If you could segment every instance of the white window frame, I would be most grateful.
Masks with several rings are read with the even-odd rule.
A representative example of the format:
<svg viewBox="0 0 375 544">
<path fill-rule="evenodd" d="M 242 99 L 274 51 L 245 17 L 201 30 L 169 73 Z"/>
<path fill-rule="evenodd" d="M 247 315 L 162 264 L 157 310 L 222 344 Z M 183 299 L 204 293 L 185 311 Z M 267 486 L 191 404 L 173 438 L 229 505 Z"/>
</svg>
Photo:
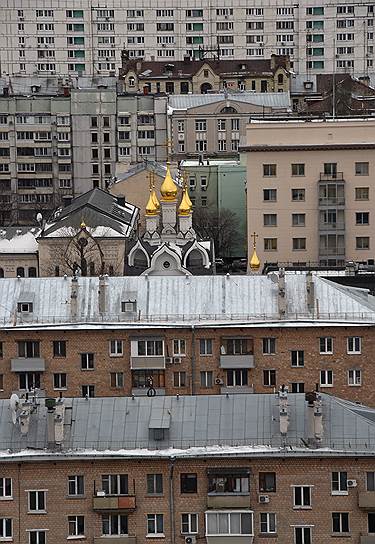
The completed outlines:
<svg viewBox="0 0 375 544">
<path fill-rule="evenodd" d="M 205 513 L 205 517 L 206 525 L 205 523 L 206 531 L 205 536 L 238 536 L 242 537 L 247 536 L 254 536 L 253 521 L 253 512 L 249 512 L 248 510 L 213 510 Z M 231 515 L 237 515 L 240 514 L 247 514 L 251 516 L 251 533 L 231 533 Z M 209 533 L 209 528 L 208 517 L 215 515 L 217 516 L 222 515 L 228 515 L 228 533 L 223 533 L 218 532 L 216 533 Z"/>
<path fill-rule="evenodd" d="M 276 354 L 276 338 L 274 337 L 263 337 L 262 340 L 262 354 L 265 355 L 272 355 Z"/>
<path fill-rule="evenodd" d="M 303 525 L 298 526 L 294 526 L 294 543 L 297 544 L 301 543 L 302 544 L 306 544 L 306 542 L 313 542 L 312 537 L 312 526 L 305 525 Z M 302 539 L 303 540 L 297 541 L 297 531 L 298 529 L 302 529 L 303 530 L 302 535 Z M 309 540 L 306 540 L 305 542 L 305 537 L 304 530 L 306 530 L 306 528 L 309 532 Z"/>
<path fill-rule="evenodd" d="M 0 518 L 0 541 L 12 541 L 13 539 L 13 527 L 12 518 L 7 518 L 3 517 L 5 518 Z M 10 525 L 10 533 L 11 534 L 7 533 L 7 528 L 8 530 Z"/>
<path fill-rule="evenodd" d="M 348 386 L 353 387 L 358 387 L 362 385 L 362 373 L 361 369 L 349 369 L 348 372 Z"/>
<path fill-rule="evenodd" d="M 128 526 L 129 522 L 128 515 L 121 513 L 118 514 L 114 513 L 110 513 L 106 514 L 103 513 L 101 517 L 102 527 L 102 536 L 109 537 L 113 536 L 116 537 L 128 536 Z M 127 518 L 127 532 L 125 533 L 121 532 L 121 517 L 123 516 Z M 112 533 L 112 522 L 113 518 L 117 520 L 117 531 Z M 108 532 L 104 532 L 104 523 L 108 523 Z M 104 518 L 108 518 L 107 520 Z"/>
<path fill-rule="evenodd" d="M 163 514 L 147 514 L 147 536 L 155 537 L 155 536 L 159 537 L 165 536 L 164 533 L 164 518 Z M 161 533 L 157 531 L 158 527 L 158 520 L 159 520 L 161 519 L 163 531 Z M 155 531 L 149 532 L 149 523 L 154 523 L 154 527 Z"/>
<path fill-rule="evenodd" d="M 110 357 L 122 357 L 123 355 L 123 341 L 114 339 L 109 341 L 109 353 Z"/>
<path fill-rule="evenodd" d="M 62 372 L 57 372 L 53 374 L 53 389 L 56 390 L 66 390 L 67 388 L 67 374 Z M 59 381 L 59 385 L 57 388 L 55 385 L 55 376 L 59 376 L 58 381 Z M 64 374 L 65 376 L 65 385 L 62 385 L 61 383 L 62 377 Z"/>
<path fill-rule="evenodd" d="M 291 486 L 293 489 L 293 509 L 311 509 L 312 507 L 312 497 L 311 490 L 313 486 L 311 485 L 295 485 Z M 300 490 L 301 498 L 301 502 L 300 504 L 296 504 L 296 490 L 298 489 Z M 305 504 L 305 499 L 304 495 L 306 488 L 308 491 L 308 500 Z"/>
<path fill-rule="evenodd" d="M 28 540 L 29 544 L 33 544 L 32 539 L 32 534 L 35 533 L 36 538 L 34 542 L 36 543 L 34 544 L 46 544 L 47 542 L 47 530 L 45 529 L 30 529 L 32 530 L 28 530 Z M 44 537 L 42 541 L 40 537 L 42 533 Z"/>
<path fill-rule="evenodd" d="M 213 354 L 213 339 L 211 338 L 200 338 L 199 341 L 199 355 L 204 357 L 207 356 L 212 356 Z M 201 348 L 204 347 L 204 349 Z"/>
<path fill-rule="evenodd" d="M 324 370 L 320 370 L 320 387 L 333 387 L 333 370 L 329 369 L 322 369 Z M 324 380 L 322 379 L 323 377 L 324 375 Z"/>
<path fill-rule="evenodd" d="M 47 490 L 27 490 L 28 496 L 28 513 L 36 513 L 47 512 Z M 31 509 L 31 495 L 32 493 L 36 493 L 35 497 L 36 507 L 35 509 Z M 40 499 L 40 495 L 38 494 L 43 494 L 43 503 L 44 508 L 39 508 Z"/>
<path fill-rule="evenodd" d="M 84 353 L 80 353 L 81 359 L 81 370 L 84 371 L 93 371 L 95 368 L 95 354 L 92 352 L 82 352 Z M 92 360 L 90 361 L 91 357 L 89 356 L 92 356 Z"/>
<path fill-rule="evenodd" d="M 110 372 L 110 386 L 113 388 L 123 388 L 124 386 L 124 373 L 120 371 L 118 372 Z M 112 384 L 112 376 L 115 376 L 115 385 Z"/>
<path fill-rule="evenodd" d="M 333 354 L 333 338 L 331 337 L 320 337 L 319 340 L 319 353 L 322 354 Z M 321 341 L 324 340 L 324 348 L 322 351 Z"/>
<path fill-rule="evenodd" d="M 70 515 L 72 516 L 68 516 L 68 535 L 69 533 L 68 539 L 74 537 L 81 537 L 81 538 L 85 536 L 85 516 L 83 515 Z M 83 518 L 83 532 L 78 532 L 78 518 Z M 74 530 L 72 533 L 71 530 L 72 526 Z"/>
<path fill-rule="evenodd" d="M 69 475 L 68 478 L 68 496 L 72 497 L 77 496 L 81 497 L 85 495 L 84 488 L 84 475 Z M 83 492 L 81 493 L 78 492 L 78 478 L 82 478 L 82 482 Z M 72 483 L 74 487 L 74 491 L 72 494 L 70 491 L 70 484 Z"/>
<path fill-rule="evenodd" d="M 332 471 L 331 474 L 331 495 L 336 496 L 344 496 L 348 495 L 348 491 L 347 482 L 348 478 L 347 475 L 347 471 Z M 346 484 L 344 487 L 346 487 L 346 489 L 341 489 L 341 474 L 346 474 L 345 480 Z M 333 476 L 334 474 L 338 474 L 337 485 L 338 489 L 333 489 L 334 485 L 334 480 Z"/>
<path fill-rule="evenodd" d="M 180 388 L 188 387 L 187 386 L 187 375 L 185 371 L 178 371 L 173 373 L 172 379 L 172 383 L 173 387 Z"/>
<path fill-rule="evenodd" d="M 135 352 L 137 352 L 133 355 L 131 356 L 143 357 L 164 357 L 164 343 L 163 339 L 140 339 L 135 341 L 135 346 L 134 344 Z M 139 354 L 139 344 L 142 342 L 146 343 L 145 344 L 145 353 L 143 354 Z M 162 349 L 160 354 L 156 354 L 156 342 L 161 342 L 161 345 Z M 149 353 L 149 351 L 153 352 L 154 353 Z M 153 345 L 152 349 L 151 345 Z M 132 344 L 133 346 L 133 341 Z"/>
<path fill-rule="evenodd" d="M 201 387 L 204 388 L 212 388 L 214 384 L 214 382 L 213 371 L 201 371 L 200 374 L 200 379 Z M 211 385 L 208 385 L 208 378 L 209 374 L 211 377 Z M 204 374 L 204 385 L 202 385 L 202 377 Z"/>
<path fill-rule="evenodd" d="M 349 512 L 332 512 L 332 534 L 336 536 L 337 535 L 349 535 L 350 533 L 350 519 Z M 333 523 L 333 514 L 338 514 L 339 516 L 339 531 L 334 531 Z M 343 514 L 347 515 L 348 519 L 348 531 L 344 531 L 342 530 L 343 522 Z"/>
<path fill-rule="evenodd" d="M 13 485 L 12 478 L 8 477 L 1 477 L 0 480 L 0 501 L 8 500 L 12 500 L 13 498 Z M 10 483 L 10 494 L 6 494 L 7 488 L 8 487 L 9 489 L 9 481 Z"/>
<path fill-rule="evenodd" d="M 265 512 L 261 512 L 260 515 L 259 521 L 260 533 L 263 534 L 273 534 L 277 533 L 277 518 L 276 513 Z M 262 529 L 262 525 L 266 523 L 266 529 L 264 532 Z M 265 517 L 265 521 L 262 520 L 262 517 Z"/>
<path fill-rule="evenodd" d="M 362 341 L 361 337 L 357 336 L 349 336 L 351 337 L 347 337 L 347 354 L 361 354 L 361 347 Z"/>
<path fill-rule="evenodd" d="M 181 534 L 185 535 L 194 534 L 198 534 L 199 530 L 199 517 L 198 513 L 181 513 Z M 188 526 L 188 530 L 186 531 L 183 530 L 183 527 L 186 523 Z M 183 521 L 183 516 L 187 516 L 187 519 L 185 523 Z M 193 526 L 195 522 L 195 529 L 194 530 Z M 193 521 L 194 519 L 195 521 L 194 523 Z"/>
<path fill-rule="evenodd" d="M 182 357 L 186 356 L 186 340 L 184 339 L 173 339 L 172 343 L 173 351 L 173 356 L 178 356 Z"/>
<path fill-rule="evenodd" d="M 304 366 L 304 350 L 291 350 L 291 367 L 294 368 L 303 368 Z M 293 364 L 293 353 L 296 353 L 296 361 L 295 359 L 296 364 Z M 302 356 L 299 355 L 302 353 Z"/>
</svg>

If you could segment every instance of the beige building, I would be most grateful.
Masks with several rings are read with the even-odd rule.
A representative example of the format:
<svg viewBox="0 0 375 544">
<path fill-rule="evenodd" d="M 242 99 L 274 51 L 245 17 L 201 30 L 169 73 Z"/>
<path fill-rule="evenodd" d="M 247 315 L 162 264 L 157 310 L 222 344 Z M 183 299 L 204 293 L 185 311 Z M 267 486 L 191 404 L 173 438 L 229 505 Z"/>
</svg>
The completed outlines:
<svg viewBox="0 0 375 544">
<path fill-rule="evenodd" d="M 247 168 L 248 237 L 254 232 L 258 233 L 257 252 L 262 262 L 296 263 L 317 262 L 325 266 L 341 265 L 348 260 L 364 262 L 374 258 L 374 240 L 371 228 L 371 216 L 375 214 L 373 189 L 371 181 L 375 166 L 373 154 L 368 152 L 375 148 L 374 138 L 375 120 L 369 119 L 302 121 L 252 121 L 247 128 L 247 143 L 242 149 Z"/>
</svg>

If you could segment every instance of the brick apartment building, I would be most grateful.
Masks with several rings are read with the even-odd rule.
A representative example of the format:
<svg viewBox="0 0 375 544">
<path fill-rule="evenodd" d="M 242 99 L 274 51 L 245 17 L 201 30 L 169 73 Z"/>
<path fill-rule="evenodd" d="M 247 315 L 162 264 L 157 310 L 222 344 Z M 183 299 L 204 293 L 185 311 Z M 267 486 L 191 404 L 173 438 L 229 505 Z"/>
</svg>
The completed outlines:
<svg viewBox="0 0 375 544">
<path fill-rule="evenodd" d="M 48 400 L 48 412 L 43 400 L 13 406 L 14 424 L 8 401 L 0 400 L 0 540 L 25 544 L 54 544 L 58 542 L 82 540 L 95 544 L 138 544 L 148 542 L 228 544 L 262 543 L 325 544 L 330 541 L 369 544 L 375 543 L 375 476 L 374 467 L 375 437 L 374 410 L 323 394 L 289 395 L 282 391 L 277 395 L 249 395 L 136 398 L 104 398 Z"/>
<path fill-rule="evenodd" d="M 9 278 L 1 280 L 0 298 L 1 398 L 8 398 L 13 391 L 24 393 L 36 387 L 40 395 L 55 396 L 60 392 L 69 397 L 141 396 L 147 394 L 150 376 L 157 395 L 206 395 L 242 393 L 270 393 L 284 383 L 293 394 L 316 389 L 316 383 L 323 392 L 375 406 L 372 366 L 375 341 L 373 331 L 375 316 L 374 297 L 362 289 L 340 286 L 318 276 L 282 272 L 268 276 L 105 277 L 55 278 Z"/>
</svg>

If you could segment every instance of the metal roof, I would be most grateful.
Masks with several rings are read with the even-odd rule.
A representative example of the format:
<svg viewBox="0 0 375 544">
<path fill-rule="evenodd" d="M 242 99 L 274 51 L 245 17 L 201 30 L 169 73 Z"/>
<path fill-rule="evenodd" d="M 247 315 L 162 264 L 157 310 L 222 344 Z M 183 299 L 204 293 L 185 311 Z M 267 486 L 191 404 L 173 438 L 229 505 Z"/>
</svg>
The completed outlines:
<svg viewBox="0 0 375 544">
<path fill-rule="evenodd" d="M 304 394 L 293 394 L 288 396 L 288 412 L 289 426 L 285 439 L 280 433 L 278 396 L 273 394 L 241 394 L 237 395 L 227 395 L 156 397 L 140 397 L 74 398 L 65 400 L 64 439 L 62 449 L 63 456 L 86 455 L 119 455 L 123 456 L 166 455 L 227 455 L 231 452 L 248 456 L 260 454 L 264 455 L 313 454 L 307 445 L 308 433 L 308 409 Z M 350 455 L 361 453 L 365 455 L 375 455 L 375 410 L 322 394 L 323 437 L 318 449 L 314 450 L 315 455 L 344 453 Z M 42 398 L 35 412 L 31 414 L 28 435 L 22 436 L 18 424 L 13 425 L 8 400 L 0 400 L 0 459 L 11 458 L 14 453 L 22 451 L 25 456 L 47 452 L 47 412 Z M 154 414 L 163 419 L 162 427 L 165 431 L 157 441 L 152 432 Z"/>
<path fill-rule="evenodd" d="M 262 93 L 242 92 L 240 93 L 196 94 L 170 95 L 169 100 L 169 108 L 172 110 L 183 110 L 220 102 L 241 102 L 250 105 L 267 107 L 281 109 L 291 109 L 290 93 Z"/>
<path fill-rule="evenodd" d="M 163 325 L 175 326 L 182 325 L 227 326 L 233 324 L 262 326 L 266 324 L 280 326 L 300 322 L 302 326 L 318 326 L 326 321 L 332 324 L 375 323 L 375 298 L 366 291 L 340 285 L 318 276 L 313 276 L 315 305 L 313 309 L 308 308 L 306 274 L 285 274 L 285 291 L 286 313 L 280 318 L 278 302 L 279 291 L 277 274 L 271 276 L 146 276 L 106 277 L 106 311 L 99 313 L 99 277 L 78 277 L 77 313 L 72 317 L 71 302 L 72 277 L 26 278 L 0 278 L 0 324 L 4 327 L 19 327 L 62 326 L 87 328 L 90 324 L 101 328 L 114 325 L 131 327 Z M 22 292 L 35 292 L 34 313 L 29 315 L 17 314 L 17 303 Z M 121 312 L 121 302 L 126 301 L 128 292 L 135 293 L 137 312 L 131 317 Z"/>
</svg>

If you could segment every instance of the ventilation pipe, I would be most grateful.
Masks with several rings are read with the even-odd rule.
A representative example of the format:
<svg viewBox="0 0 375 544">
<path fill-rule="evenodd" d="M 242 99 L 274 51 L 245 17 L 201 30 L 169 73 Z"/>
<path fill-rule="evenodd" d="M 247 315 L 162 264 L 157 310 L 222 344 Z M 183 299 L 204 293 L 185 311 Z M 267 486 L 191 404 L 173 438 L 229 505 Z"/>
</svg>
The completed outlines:
<svg viewBox="0 0 375 544">
<path fill-rule="evenodd" d="M 72 318 L 76 318 L 78 314 L 78 290 L 79 288 L 78 279 L 75 275 L 72 279 L 71 288 L 71 316 Z"/>
<path fill-rule="evenodd" d="M 106 281 L 106 276 L 101 275 L 100 277 L 99 275 L 99 288 L 98 295 L 99 313 L 102 314 L 106 313 L 107 295 L 107 289 L 108 287 Z"/>
<path fill-rule="evenodd" d="M 280 427 L 280 433 L 284 438 L 287 434 L 289 424 L 288 411 L 288 399 L 287 401 L 288 388 L 282 385 L 279 392 L 279 405 Z"/>
<path fill-rule="evenodd" d="M 306 281 L 307 301 L 307 306 L 309 311 L 312 312 L 314 311 L 315 293 L 314 284 L 311 271 L 309 271 L 306 276 Z"/>
<path fill-rule="evenodd" d="M 279 313 L 280 317 L 284 317 L 286 313 L 286 292 L 285 275 L 285 271 L 284 269 L 280 269 L 278 279 L 278 305 Z"/>
<path fill-rule="evenodd" d="M 319 447 L 323 437 L 322 407 L 321 396 L 318 392 L 314 391 L 312 392 L 306 393 L 305 398 L 307 402 L 307 433 L 308 445 L 313 448 Z"/>
</svg>

